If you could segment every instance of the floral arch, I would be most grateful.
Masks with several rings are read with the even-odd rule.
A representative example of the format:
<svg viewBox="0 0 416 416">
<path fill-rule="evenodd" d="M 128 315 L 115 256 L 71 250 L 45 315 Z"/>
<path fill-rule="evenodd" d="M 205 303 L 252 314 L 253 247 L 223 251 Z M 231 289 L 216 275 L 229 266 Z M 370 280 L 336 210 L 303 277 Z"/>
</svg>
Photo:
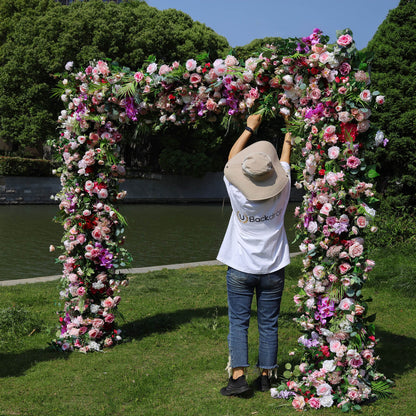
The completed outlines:
<svg viewBox="0 0 416 416">
<path fill-rule="evenodd" d="M 376 231 L 371 222 L 376 212 L 371 207 L 375 200 L 371 180 L 378 174 L 364 163 L 363 151 L 387 142 L 382 133 L 370 125 L 371 108 L 384 103 L 384 97 L 369 89 L 367 62 L 361 61 L 349 29 L 337 33 L 337 44 L 327 44 L 320 30 L 316 29 L 311 35 L 301 39 L 291 54 L 283 54 L 271 45 L 242 64 L 232 55 L 212 62 L 190 59 L 183 65 L 175 62 L 170 65 L 147 62 L 141 70 L 129 71 L 98 60 L 79 72 L 72 72 L 72 62 L 68 62 L 58 90 L 65 107 L 59 118 L 61 134 L 52 144 L 62 157 L 62 166 L 58 169 L 63 190 L 56 197 L 60 202 L 59 218 L 64 228 L 63 253 L 59 258 L 63 265 L 61 297 L 65 303 L 60 319 L 60 330 L 54 345 L 61 350 L 98 351 L 122 341 L 115 322 L 120 286 L 127 285 L 126 276 L 116 271 L 129 263 L 129 253 L 122 247 L 125 222 L 116 205 L 126 194 L 118 189 L 125 171 L 121 158 L 119 144 L 122 139 L 122 127 L 127 123 L 144 123 L 156 128 L 172 124 L 179 125 L 197 122 L 201 118 L 214 122 L 224 118 L 244 118 L 251 112 L 261 112 L 266 120 L 279 114 L 291 114 L 290 130 L 295 138 L 295 150 L 302 155 L 297 186 L 306 189 L 302 206 L 297 208 L 297 232 L 303 257 L 303 273 L 295 299 L 298 315 L 296 319 L 304 333 L 299 339 L 300 363 L 284 372 L 289 382 L 275 394 L 279 397 L 291 397 L 293 406 L 300 409 L 306 407 L 316 408 L 337 405 L 344 410 L 359 409 L 359 403 L 382 393 L 386 386 L 383 376 L 376 372 L 374 317 L 368 315 L 367 303 L 360 292 L 374 263 L 368 256 L 364 233 Z"/>
</svg>

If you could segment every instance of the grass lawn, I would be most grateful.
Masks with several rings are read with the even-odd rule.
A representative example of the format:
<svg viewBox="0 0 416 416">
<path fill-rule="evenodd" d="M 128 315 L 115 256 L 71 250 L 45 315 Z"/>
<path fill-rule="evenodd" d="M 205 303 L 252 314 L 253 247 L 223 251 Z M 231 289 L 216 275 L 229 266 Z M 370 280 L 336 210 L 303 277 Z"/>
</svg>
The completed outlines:
<svg viewBox="0 0 416 416">
<path fill-rule="evenodd" d="M 52 339 L 58 290 L 56 282 L 5 287 L 0 290 L 1 310 L 14 305 L 30 312 L 28 316 L 15 323 L 18 327 L 26 319 L 25 335 L 17 338 L 0 323 L 0 415 L 56 416 L 89 415 L 207 415 L 211 416 L 252 415 L 294 415 L 296 411 L 285 401 L 272 399 L 269 393 L 255 392 L 252 398 L 222 397 L 218 390 L 227 383 L 227 374 L 224 370 L 228 359 L 227 340 L 228 325 L 225 280 L 225 267 L 216 266 L 177 270 L 166 270 L 131 276 L 130 286 L 123 289 L 120 308 L 126 321 L 119 320 L 127 342 L 104 353 L 83 354 L 77 353 L 59 353 L 47 350 L 47 342 Z M 377 333 L 381 341 L 376 351 L 382 356 L 379 369 L 396 382 L 393 396 L 363 407 L 362 415 L 410 416 L 416 414 L 416 327 L 414 323 L 416 308 L 413 286 L 403 282 L 408 270 L 410 281 L 415 280 L 416 260 L 412 257 L 401 255 L 401 250 L 375 254 L 378 265 L 371 276 L 372 280 L 365 292 L 373 297 L 370 312 L 377 312 Z M 288 354 L 295 345 L 300 333 L 292 321 L 296 310 L 292 300 L 300 268 L 300 260 L 296 258 L 287 269 L 287 278 L 280 322 L 279 363 L 285 363 L 291 359 Z M 253 310 L 249 339 L 251 367 L 248 372 L 248 379 L 251 383 L 258 375 L 255 368 L 257 344 L 256 314 Z M 337 409 L 322 409 L 312 414 L 327 415 L 343 414 Z"/>
</svg>

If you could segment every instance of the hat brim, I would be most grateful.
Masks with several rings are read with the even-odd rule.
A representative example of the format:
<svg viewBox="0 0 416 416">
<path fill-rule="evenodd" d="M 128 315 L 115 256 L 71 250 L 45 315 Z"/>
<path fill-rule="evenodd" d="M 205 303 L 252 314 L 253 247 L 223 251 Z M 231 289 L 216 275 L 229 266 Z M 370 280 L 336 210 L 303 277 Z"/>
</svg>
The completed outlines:
<svg viewBox="0 0 416 416">
<path fill-rule="evenodd" d="M 279 194 L 284 188 L 288 182 L 288 178 L 287 174 L 281 165 L 275 148 L 270 142 L 264 141 L 260 141 L 251 145 L 244 149 L 229 160 L 224 169 L 224 174 L 228 181 L 239 189 L 249 201 L 258 201 L 271 198 Z M 274 170 L 270 177 L 262 181 L 257 181 L 244 174 L 242 167 L 244 159 L 251 154 L 260 152 L 265 153 L 270 157 Z"/>
</svg>

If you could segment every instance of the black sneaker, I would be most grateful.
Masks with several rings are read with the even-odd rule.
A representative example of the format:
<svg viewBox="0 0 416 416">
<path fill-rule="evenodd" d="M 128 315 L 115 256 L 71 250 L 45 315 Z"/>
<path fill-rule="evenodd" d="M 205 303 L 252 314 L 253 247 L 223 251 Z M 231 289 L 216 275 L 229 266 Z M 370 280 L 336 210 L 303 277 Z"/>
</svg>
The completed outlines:
<svg viewBox="0 0 416 416">
<path fill-rule="evenodd" d="M 261 375 L 256 379 L 255 384 L 256 382 L 256 387 L 259 391 L 266 392 L 270 390 L 271 386 L 270 380 L 268 376 L 266 375 Z"/>
<path fill-rule="evenodd" d="M 251 390 L 251 389 L 247 383 L 244 375 L 241 376 L 235 380 L 231 377 L 230 378 L 227 386 L 222 388 L 220 391 L 221 394 L 225 396 L 229 396 L 242 394 L 247 392 Z"/>
</svg>

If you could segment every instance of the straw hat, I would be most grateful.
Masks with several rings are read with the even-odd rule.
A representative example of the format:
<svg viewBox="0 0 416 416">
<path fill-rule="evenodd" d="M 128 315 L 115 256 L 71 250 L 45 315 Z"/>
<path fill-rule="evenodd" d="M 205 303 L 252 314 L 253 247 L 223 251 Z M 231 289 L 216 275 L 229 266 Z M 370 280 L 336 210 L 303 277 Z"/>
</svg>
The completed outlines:
<svg viewBox="0 0 416 416">
<path fill-rule="evenodd" d="M 275 147 L 270 142 L 264 141 L 260 141 L 251 145 L 244 149 L 229 160 L 224 169 L 224 173 L 229 182 L 238 188 L 249 201 L 261 201 L 278 195 L 283 189 L 288 182 L 288 177 L 280 163 L 278 157 Z"/>
</svg>

